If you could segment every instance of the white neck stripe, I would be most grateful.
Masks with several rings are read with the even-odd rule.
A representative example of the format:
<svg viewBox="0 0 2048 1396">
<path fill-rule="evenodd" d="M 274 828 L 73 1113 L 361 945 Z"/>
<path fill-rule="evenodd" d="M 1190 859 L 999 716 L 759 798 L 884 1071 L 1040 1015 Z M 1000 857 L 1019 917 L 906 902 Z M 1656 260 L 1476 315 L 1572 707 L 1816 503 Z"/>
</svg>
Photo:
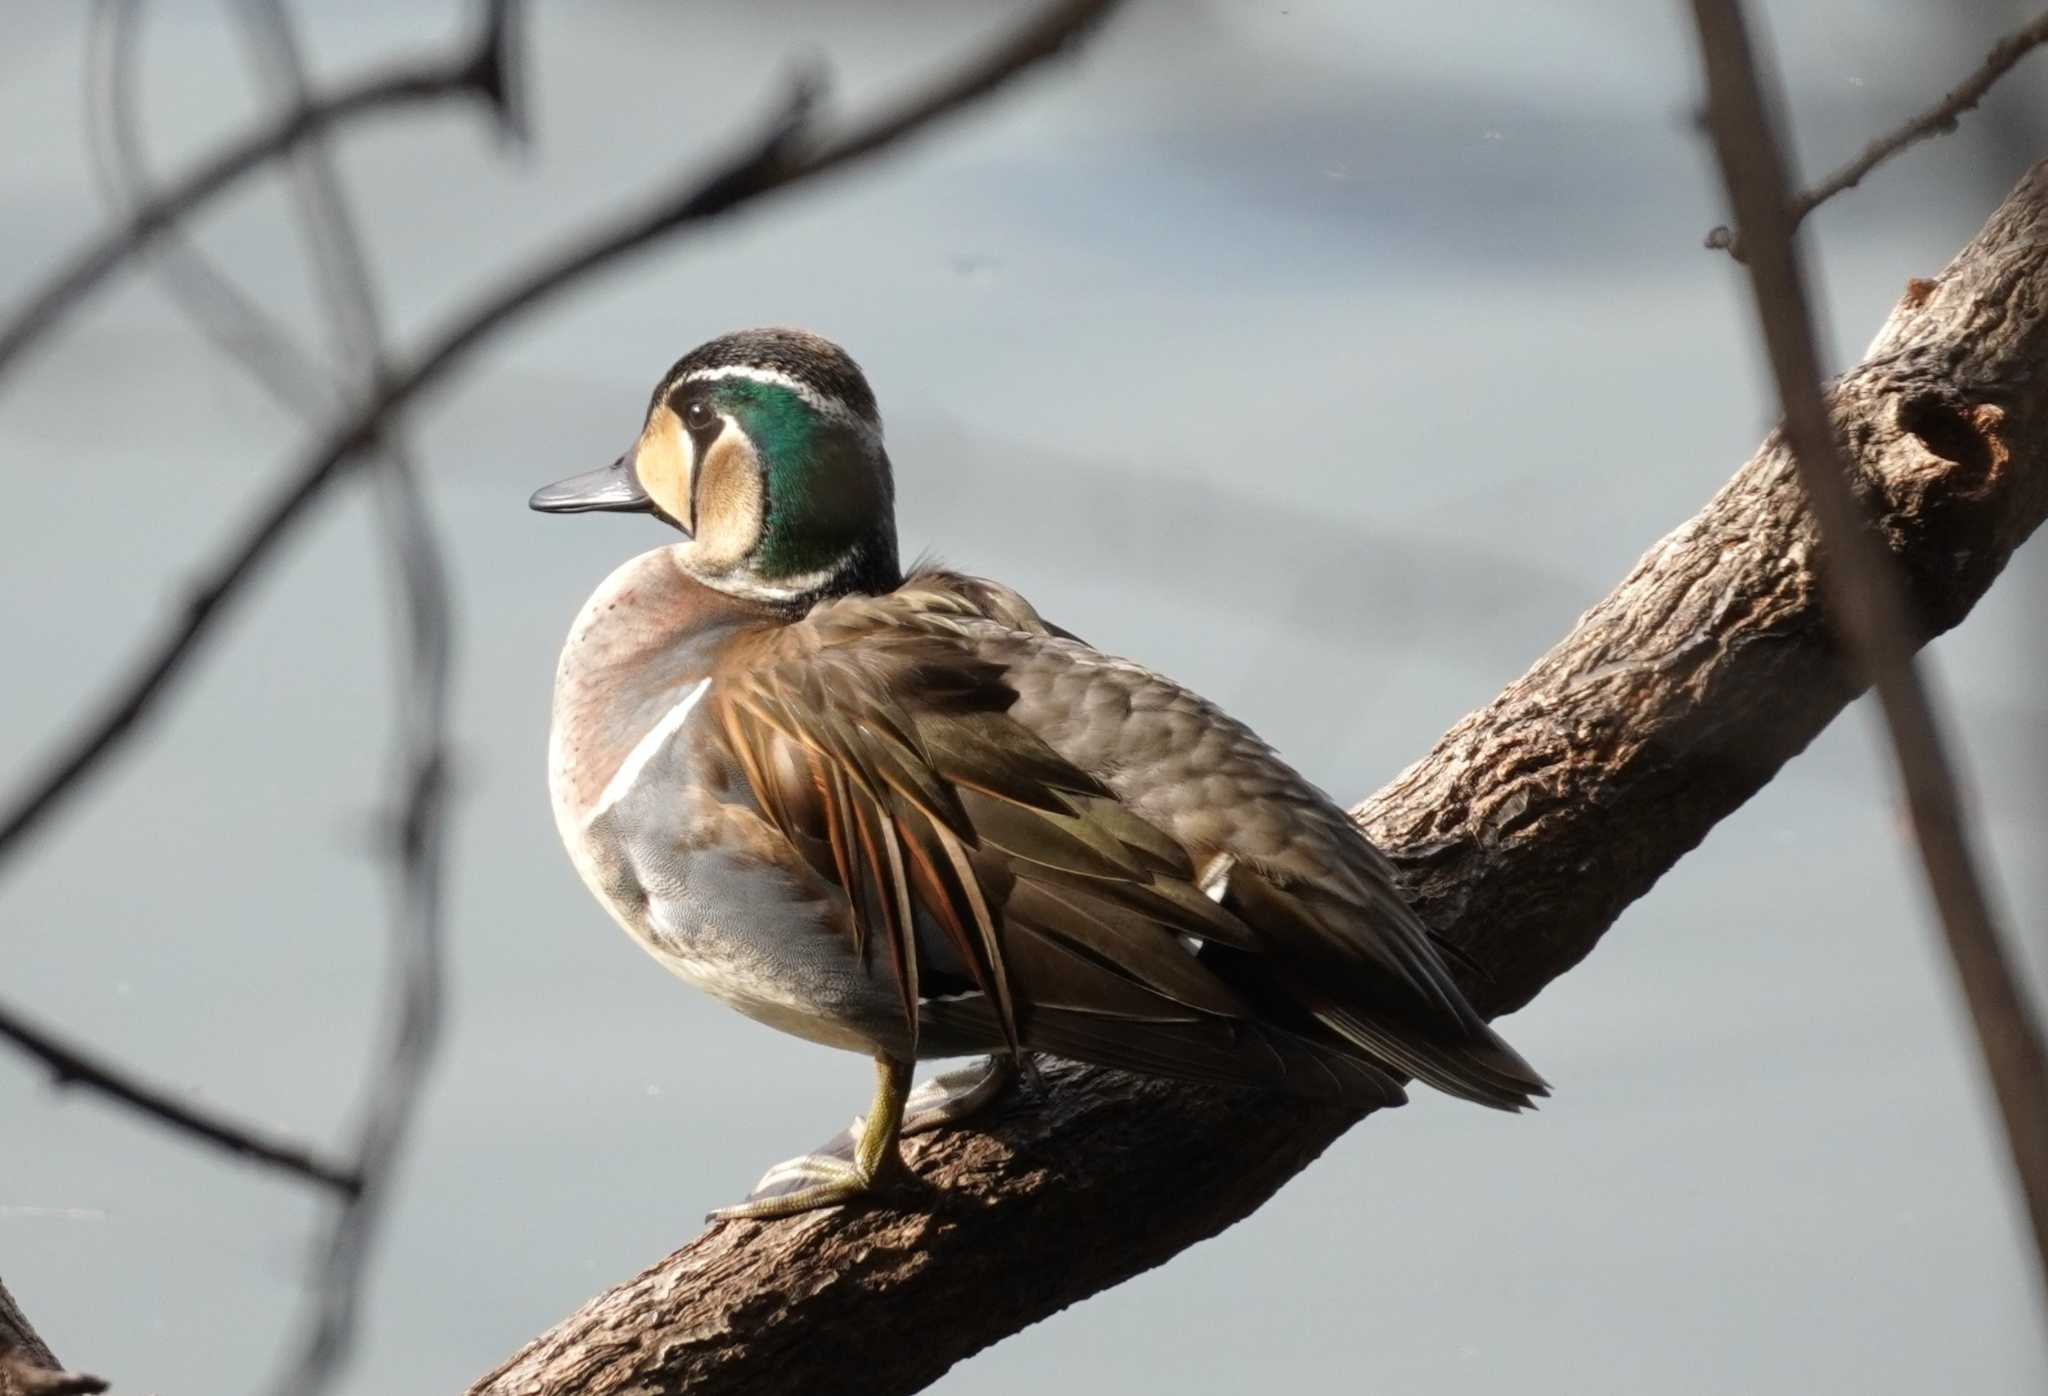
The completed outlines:
<svg viewBox="0 0 2048 1396">
<path fill-rule="evenodd" d="M 690 567 L 687 551 L 683 558 L 685 569 L 692 577 L 715 590 L 745 599 L 777 604 L 799 600 L 819 591 L 839 576 L 851 559 L 851 552 L 832 566 L 770 583 L 742 570 L 719 573 L 706 573 Z"/>
</svg>

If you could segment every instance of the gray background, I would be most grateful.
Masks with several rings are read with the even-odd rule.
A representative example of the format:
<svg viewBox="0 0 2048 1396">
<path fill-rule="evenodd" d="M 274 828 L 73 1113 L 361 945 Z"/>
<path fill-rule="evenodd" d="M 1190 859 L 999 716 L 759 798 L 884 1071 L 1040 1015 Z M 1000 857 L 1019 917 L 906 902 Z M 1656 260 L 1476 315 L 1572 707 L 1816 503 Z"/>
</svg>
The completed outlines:
<svg viewBox="0 0 2048 1396">
<path fill-rule="evenodd" d="M 894 157 L 634 263 L 505 340 L 415 417 L 463 604 L 451 1027 L 378 1260 L 352 1393 L 454 1391 L 544 1325 L 695 1233 L 700 1217 L 863 1102 L 867 1066 L 752 1025 L 660 974 L 588 901 L 556 844 L 543 792 L 542 742 L 554 649 L 584 594 L 621 557 L 664 540 L 645 520 L 542 520 L 522 505 L 533 485 L 610 459 L 636 428 L 648 383 L 694 342 L 746 323 L 804 322 L 846 342 L 867 366 L 887 413 L 907 544 L 1017 584 L 1059 621 L 1175 674 L 1250 721 L 1341 798 L 1372 789 L 1513 676 L 1746 457 L 1772 417 L 1735 269 L 1698 243 L 1720 212 L 1681 7 L 1640 3 L 1289 4 L 1139 4 L 1085 56 Z M 1427 1097 L 1354 1133 L 1246 1225 L 963 1365 L 942 1386 L 960 1392 L 1300 1389 L 1450 1392 L 2029 1391 L 2048 1385 L 2048 1340 L 1988 1101 L 1896 816 L 1870 710 L 1860 705 L 1626 915 L 1599 952 L 1506 1026 L 1559 1089 L 1539 1115 L 1512 1119 Z M 6 994 L 205 1099 L 337 1144 L 359 1100 L 384 965 L 384 889 L 370 849 L 391 724 L 386 583 L 360 488 L 324 507 L 152 729 L 0 882 Z M 396 323 L 412 336 L 509 262 L 730 137 L 771 99 L 788 55 L 828 54 L 849 107 L 994 32 L 1002 6 L 545 5 L 531 30 L 534 150 L 502 159 L 473 114 L 444 111 L 361 127 L 341 150 Z M 151 286 L 128 279 L 0 388 L 4 778 L 19 782 L 262 497 L 300 431 L 195 337 Z M 0 1269 L 60 1353 L 135 1392 L 236 1392 L 275 1370 L 322 1214 L 307 1191 L 168 1138 L 0 1053 Z M 1956 138 L 1916 151 L 1814 220 L 1838 363 L 1853 359 L 1910 276 L 1938 270 L 2026 163 L 2041 57 Z M 1936 655 L 2011 932 L 2043 973 L 2041 555 L 2036 547 Z M 1808 169 L 1826 168 L 1953 83 L 2025 5 L 1789 0 L 1769 7 Z M 9 304 L 100 217 L 81 147 L 82 6 L 14 0 L 0 47 L 0 304 Z M 256 109 L 241 50 L 212 6 L 166 5 L 149 30 L 146 104 L 158 160 L 176 166 Z M 260 187 L 206 221 L 205 244 L 302 324 L 313 306 L 281 195 Z M 307 38 L 324 78 L 454 34 L 454 10 L 389 3 L 321 8 Z"/>
</svg>

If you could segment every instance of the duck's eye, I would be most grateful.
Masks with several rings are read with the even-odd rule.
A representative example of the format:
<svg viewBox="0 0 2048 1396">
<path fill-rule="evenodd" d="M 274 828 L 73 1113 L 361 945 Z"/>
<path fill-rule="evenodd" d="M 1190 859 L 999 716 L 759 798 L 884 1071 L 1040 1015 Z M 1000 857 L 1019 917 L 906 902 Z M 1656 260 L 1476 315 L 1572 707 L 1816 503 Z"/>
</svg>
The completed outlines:
<svg viewBox="0 0 2048 1396">
<path fill-rule="evenodd" d="M 717 414 L 708 402 L 700 399 L 688 403 L 683 414 L 683 420 L 687 428 L 694 432 L 708 430 L 718 419 Z"/>
</svg>

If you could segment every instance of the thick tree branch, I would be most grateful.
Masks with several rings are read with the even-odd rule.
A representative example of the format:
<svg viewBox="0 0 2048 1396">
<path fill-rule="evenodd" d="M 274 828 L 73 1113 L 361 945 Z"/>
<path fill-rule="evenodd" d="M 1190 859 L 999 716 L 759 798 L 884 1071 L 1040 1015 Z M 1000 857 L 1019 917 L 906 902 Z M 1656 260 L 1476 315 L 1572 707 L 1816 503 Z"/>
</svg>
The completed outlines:
<svg viewBox="0 0 2048 1396">
<path fill-rule="evenodd" d="M 1710 93 L 1711 125 L 1738 220 L 1750 231 L 1750 275 L 1769 358 L 1785 409 L 1784 426 L 1827 553 L 1822 563 L 1832 613 L 1859 672 L 1873 680 L 1888 729 L 1917 847 L 2003 1118 L 2011 1158 L 2032 1220 L 2037 1262 L 2048 1268 L 2048 1052 L 2005 951 L 1971 847 L 1937 714 L 1916 669 L 1912 639 L 1896 577 L 1844 472 L 1822 391 L 1820 366 L 1785 196 L 1785 176 L 1739 0 L 1695 0 L 1694 7 Z"/>
<path fill-rule="evenodd" d="M 30 1323 L 4 1282 L 0 1279 L 0 1352 L 11 1352 L 42 1367 L 53 1368 L 58 1365 L 55 1356 Z"/>
<path fill-rule="evenodd" d="M 64 1369 L 24 1315 L 4 1283 L 0 1281 L 0 1396 L 93 1396 L 108 1389 L 106 1382 L 97 1377 Z"/>
<path fill-rule="evenodd" d="M 1877 166 L 1923 140 L 1956 130 L 1961 115 L 1974 109 L 1997 82 L 2034 49 L 2048 42 L 2048 11 L 1997 42 L 1979 67 L 1934 105 L 1894 129 L 1872 140 L 1858 156 L 1805 190 L 1789 197 L 1785 210 L 1792 231 L 1812 212 L 1826 201 L 1854 187 Z M 1743 235 L 1725 224 L 1711 229 L 1704 240 L 1706 248 L 1727 251 L 1739 262 L 1748 259 Z"/>
<path fill-rule="evenodd" d="M 903 1203 L 768 1222 L 722 1222 L 628 1283 L 597 1298 L 476 1383 L 471 1396 L 732 1390 L 767 1395 L 841 1388 L 852 1372 L 867 1393 L 914 1392 L 978 1349 L 1156 1264 L 1245 1217 L 1357 1120 L 1351 1113 L 1059 1064 L 975 1127 L 913 1141 L 908 1152 L 924 1191 Z M 1357 811 L 1397 862 L 1417 909 L 1471 961 L 1468 989 L 1489 1014 L 1517 1008 L 1589 952 L 1621 911 L 1800 751 L 1856 694 L 1825 613 L 1815 531 L 1789 450 L 1776 433 L 1698 515 L 1656 544 L 1555 649 Z M 1914 282 L 1866 358 L 1829 395 L 1859 491 L 1906 583 L 1916 644 L 1960 621 L 2048 511 L 2048 164 L 2035 168 L 1938 280 Z"/>
</svg>

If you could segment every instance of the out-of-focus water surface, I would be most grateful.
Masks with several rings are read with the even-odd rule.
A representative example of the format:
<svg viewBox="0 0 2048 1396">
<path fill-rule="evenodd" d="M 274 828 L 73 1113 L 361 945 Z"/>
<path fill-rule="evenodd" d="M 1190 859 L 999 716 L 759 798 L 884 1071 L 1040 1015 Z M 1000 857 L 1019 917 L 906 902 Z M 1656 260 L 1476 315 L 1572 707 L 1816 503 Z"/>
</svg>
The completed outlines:
<svg viewBox="0 0 2048 1396">
<path fill-rule="evenodd" d="M 889 423 L 906 545 L 1006 579 L 1104 647 L 1139 656 L 1225 703 L 1341 797 L 1374 788 L 1523 668 L 1750 453 L 1771 415 L 1736 269 L 1699 244 L 1720 213 L 1681 6 L 1389 5 L 1137 4 L 1084 55 L 888 159 L 641 258 L 509 335 L 414 416 L 463 609 L 451 1027 L 378 1256 L 351 1394 L 455 1391 L 541 1327 L 694 1234 L 701 1216 L 863 1103 L 867 1066 L 756 1027 L 665 977 L 598 913 L 560 853 L 546 808 L 541 750 L 555 646 L 583 596 L 620 557 L 663 540 L 646 520 L 544 520 L 523 508 L 533 485 L 611 458 L 633 431 L 654 376 L 699 339 L 748 323 L 803 322 L 844 341 L 869 368 Z M 1626 915 L 1597 953 L 1506 1026 L 1559 1089 L 1539 1115 L 1512 1119 L 1425 1097 L 1356 1131 L 1248 1223 L 957 1368 L 943 1390 L 1229 1392 L 1336 1385 L 1391 1392 L 2027 1391 L 2048 1385 L 2048 1340 L 1988 1098 L 1897 822 L 1871 712 L 1859 706 Z M 7 996 L 205 1099 L 338 1146 L 359 1099 L 385 964 L 385 891 L 372 852 L 392 721 L 387 586 L 364 492 L 348 488 L 310 521 L 156 724 L 0 881 Z M 997 32 L 1008 6 L 912 4 L 540 6 L 530 32 L 532 149 L 507 156 L 470 111 L 369 122 L 339 147 L 394 321 L 411 338 L 490 279 L 620 198 L 722 149 L 776 99 L 792 58 L 825 54 L 849 108 Z M 125 279 L 0 388 L 4 779 L 17 785 L 264 496 L 300 433 L 141 281 Z M 275 1370 L 320 1225 L 307 1192 L 174 1141 L 0 1053 L 0 1271 L 60 1353 L 130 1391 L 239 1392 Z M 1837 364 L 1854 358 L 1910 276 L 1936 271 L 2035 154 L 2039 58 L 1954 137 L 1905 157 L 1814 220 Z M 1937 658 L 2010 929 L 2042 982 L 2042 556 L 2029 550 Z M 1768 7 L 1807 169 L 1821 170 L 1950 85 L 2026 6 L 1790 0 Z M 0 55 L 0 303 L 11 304 L 100 218 L 83 149 L 83 6 L 14 4 Z M 143 96 L 154 157 L 175 168 L 258 108 L 240 44 L 213 6 L 152 13 Z M 203 227 L 203 244 L 281 312 L 315 323 L 286 200 L 274 184 L 235 195 Z M 385 2 L 305 16 L 323 79 L 452 37 L 456 11 Z"/>
</svg>

